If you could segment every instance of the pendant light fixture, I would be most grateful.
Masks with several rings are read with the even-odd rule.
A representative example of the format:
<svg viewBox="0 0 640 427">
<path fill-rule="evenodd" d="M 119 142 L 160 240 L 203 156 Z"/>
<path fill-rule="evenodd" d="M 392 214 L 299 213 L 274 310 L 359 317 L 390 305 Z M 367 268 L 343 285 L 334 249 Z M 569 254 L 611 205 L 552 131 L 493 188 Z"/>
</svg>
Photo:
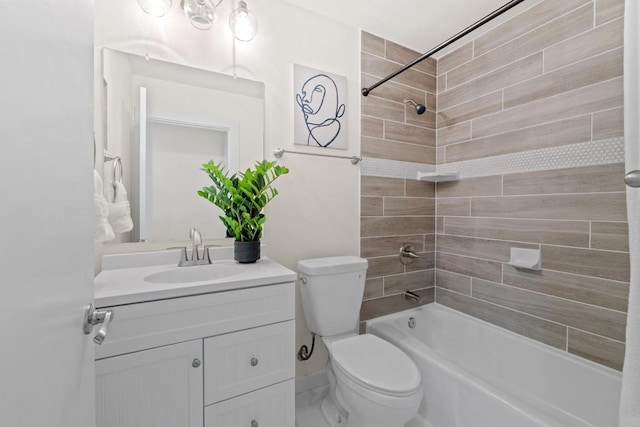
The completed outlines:
<svg viewBox="0 0 640 427">
<path fill-rule="evenodd" d="M 248 10 L 246 2 L 244 0 L 240 0 L 238 4 L 238 8 L 232 12 L 229 18 L 229 24 L 235 38 L 240 41 L 251 41 L 256 35 L 258 28 L 258 23 L 256 17 Z"/>
<path fill-rule="evenodd" d="M 216 9 L 223 0 L 219 0 L 214 4 L 213 0 L 181 0 L 180 4 L 189 22 L 196 28 L 200 30 L 207 30 L 211 28 L 216 20 Z M 256 16 L 248 10 L 247 3 L 243 0 L 239 0 L 237 8 L 229 15 L 229 24 L 232 32 L 235 38 L 240 41 L 251 41 L 256 35 L 258 28 L 258 24 Z M 172 0 L 136 0 L 143 11 L 152 16 L 161 17 L 167 14 L 172 5 Z"/>
<path fill-rule="evenodd" d="M 137 0 L 138 3 L 143 10 L 148 14 L 157 17 L 161 17 L 165 15 L 170 9 L 172 4 L 172 0 Z"/>
<path fill-rule="evenodd" d="M 194 27 L 200 30 L 207 30 L 211 28 L 216 20 L 216 7 L 211 0 L 182 0 L 181 5 L 188 20 Z"/>
</svg>

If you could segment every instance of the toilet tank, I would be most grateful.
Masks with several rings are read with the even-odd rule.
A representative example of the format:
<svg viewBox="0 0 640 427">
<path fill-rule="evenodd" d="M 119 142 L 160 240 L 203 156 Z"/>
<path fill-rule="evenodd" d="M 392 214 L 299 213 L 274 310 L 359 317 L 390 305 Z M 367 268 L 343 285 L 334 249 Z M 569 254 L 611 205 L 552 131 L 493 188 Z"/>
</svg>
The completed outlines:
<svg viewBox="0 0 640 427">
<path fill-rule="evenodd" d="M 354 256 L 341 256 L 301 260 L 297 264 L 298 276 L 300 280 L 300 290 L 306 324 L 310 331 L 318 335 L 326 337 L 351 332 L 355 330 L 358 324 L 368 264 L 367 260 Z"/>
</svg>

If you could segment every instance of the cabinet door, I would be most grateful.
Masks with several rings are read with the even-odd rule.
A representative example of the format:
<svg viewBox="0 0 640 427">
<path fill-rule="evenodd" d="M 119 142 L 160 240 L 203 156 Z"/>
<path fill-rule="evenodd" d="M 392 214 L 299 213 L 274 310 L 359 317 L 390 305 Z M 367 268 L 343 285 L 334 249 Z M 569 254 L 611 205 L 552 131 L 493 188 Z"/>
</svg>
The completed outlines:
<svg viewBox="0 0 640 427">
<path fill-rule="evenodd" d="M 203 427 L 203 391 L 202 340 L 195 340 L 178 344 L 117 356 L 96 361 L 96 427 Z"/>
</svg>

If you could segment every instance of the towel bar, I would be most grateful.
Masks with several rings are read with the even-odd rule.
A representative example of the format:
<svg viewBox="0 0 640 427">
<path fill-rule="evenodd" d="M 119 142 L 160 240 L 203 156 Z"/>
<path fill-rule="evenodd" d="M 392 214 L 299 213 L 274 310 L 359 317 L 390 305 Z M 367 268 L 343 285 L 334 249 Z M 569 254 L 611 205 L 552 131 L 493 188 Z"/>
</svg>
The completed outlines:
<svg viewBox="0 0 640 427">
<path fill-rule="evenodd" d="M 306 152 L 291 151 L 280 148 L 275 148 L 273 151 L 274 156 L 277 158 L 281 158 L 284 153 L 296 154 L 313 156 L 326 157 L 333 158 L 346 159 L 350 160 L 353 165 L 355 165 L 362 161 L 362 157 L 354 156 L 346 156 L 326 154 Z"/>
</svg>

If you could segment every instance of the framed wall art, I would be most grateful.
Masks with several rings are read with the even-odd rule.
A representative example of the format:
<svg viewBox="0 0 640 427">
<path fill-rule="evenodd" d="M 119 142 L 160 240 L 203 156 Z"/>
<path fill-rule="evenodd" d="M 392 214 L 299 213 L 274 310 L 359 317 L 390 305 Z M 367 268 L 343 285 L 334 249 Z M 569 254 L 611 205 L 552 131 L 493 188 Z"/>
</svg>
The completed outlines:
<svg viewBox="0 0 640 427">
<path fill-rule="evenodd" d="M 347 129 L 347 81 L 346 77 L 294 64 L 294 89 L 295 93 L 294 106 L 294 144 L 347 150 L 348 146 Z"/>
</svg>

